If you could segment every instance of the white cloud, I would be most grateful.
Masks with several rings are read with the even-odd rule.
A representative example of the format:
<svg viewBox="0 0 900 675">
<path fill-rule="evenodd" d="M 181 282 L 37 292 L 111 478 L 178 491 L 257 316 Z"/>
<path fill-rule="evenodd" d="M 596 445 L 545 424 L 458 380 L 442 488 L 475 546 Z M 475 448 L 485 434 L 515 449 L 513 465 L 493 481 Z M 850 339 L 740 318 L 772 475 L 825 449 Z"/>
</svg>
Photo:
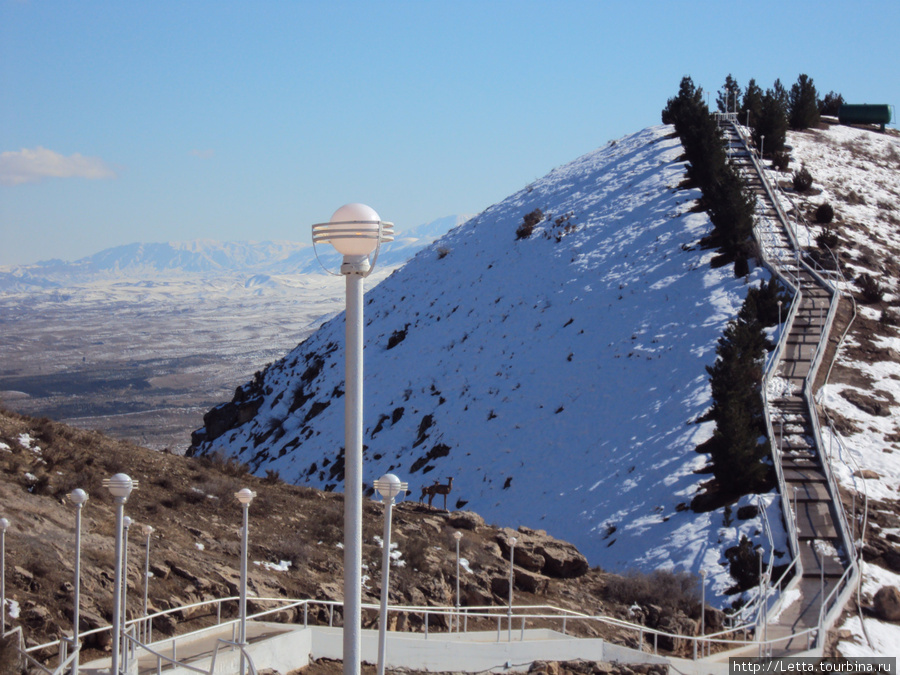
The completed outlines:
<svg viewBox="0 0 900 675">
<path fill-rule="evenodd" d="M 42 147 L 31 149 L 25 149 L 0 153 L 0 184 L 15 185 L 37 182 L 49 177 L 64 178 L 76 177 L 94 180 L 99 179 L 113 178 L 117 175 L 102 159 L 95 157 L 86 157 L 77 153 L 67 157 Z"/>
<path fill-rule="evenodd" d="M 215 155 L 215 151 L 212 149 L 204 149 L 202 150 L 198 149 L 194 149 L 189 152 L 193 156 L 202 159 L 210 159 Z"/>
</svg>

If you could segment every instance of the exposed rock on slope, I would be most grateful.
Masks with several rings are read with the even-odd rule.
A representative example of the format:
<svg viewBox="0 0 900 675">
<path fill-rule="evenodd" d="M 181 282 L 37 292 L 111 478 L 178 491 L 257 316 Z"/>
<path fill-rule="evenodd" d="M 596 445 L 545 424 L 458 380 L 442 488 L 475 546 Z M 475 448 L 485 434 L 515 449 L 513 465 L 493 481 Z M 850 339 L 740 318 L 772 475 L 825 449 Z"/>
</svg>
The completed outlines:
<svg viewBox="0 0 900 675">
<path fill-rule="evenodd" d="M 81 619 L 83 630 L 109 625 L 111 618 L 115 514 L 113 501 L 101 480 L 122 471 L 140 483 L 125 507 L 135 522 L 130 531 L 127 604 L 129 617 L 141 612 L 145 543 L 140 524 L 155 527 L 151 537 L 149 598 L 151 611 L 238 594 L 241 509 L 233 493 L 247 486 L 258 493 L 250 508 L 249 607 L 254 611 L 270 607 L 255 597 L 341 599 L 343 496 L 251 476 L 237 463 L 163 454 L 45 420 L 37 420 L 0 409 L 0 502 L 11 525 L 7 533 L 7 597 L 14 602 L 6 626 L 22 625 L 30 645 L 50 641 L 70 630 L 73 605 L 74 509 L 65 496 L 78 486 L 91 495 L 83 510 Z M 600 612 L 631 619 L 632 594 L 624 601 L 610 597 L 606 590 L 629 582 L 588 567 L 584 558 L 573 546 L 535 529 L 499 530 L 472 512 L 448 512 L 405 501 L 394 510 L 394 567 L 391 577 L 391 603 L 447 607 L 455 603 L 455 530 L 462 532 L 460 547 L 463 563 L 461 598 L 463 606 L 505 604 L 508 597 L 509 551 L 505 543 L 510 533 L 520 538 L 515 554 L 514 585 L 518 604 L 551 604 L 589 613 Z M 364 601 L 376 604 L 379 600 L 383 506 L 378 502 L 365 503 L 363 560 L 368 578 L 363 587 Z M 153 624 L 157 634 L 170 634 L 204 626 L 216 613 L 207 611 L 180 612 Z M 695 580 L 691 580 L 687 592 L 664 613 L 694 631 L 699 613 Z M 88 659 L 109 648 L 108 633 L 87 640 Z M 610 628 L 603 636 L 621 642 L 634 641 L 634 632 Z M 274 621 L 303 621 L 302 610 L 276 613 Z M 570 624 L 568 630 L 596 636 L 599 628 Z M 329 622 L 327 610 L 313 608 L 309 620 Z M 405 617 L 408 627 L 422 629 L 420 615 Z M 224 607 L 224 616 L 236 616 L 235 602 Z M 647 607 L 671 599 L 641 599 Z M 376 614 L 366 613 L 363 621 L 372 626 Z M 432 617 L 431 629 L 440 628 L 440 620 Z"/>
</svg>

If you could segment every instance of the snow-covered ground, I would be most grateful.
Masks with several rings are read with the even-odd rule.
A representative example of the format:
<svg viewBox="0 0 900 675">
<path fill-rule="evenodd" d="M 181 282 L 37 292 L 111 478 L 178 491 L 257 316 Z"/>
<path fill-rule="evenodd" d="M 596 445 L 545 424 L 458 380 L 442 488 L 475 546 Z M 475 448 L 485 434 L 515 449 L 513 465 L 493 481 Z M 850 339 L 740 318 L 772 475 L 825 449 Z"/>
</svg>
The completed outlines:
<svg viewBox="0 0 900 675">
<path fill-rule="evenodd" d="M 804 163 L 814 178 L 813 189 L 807 195 L 794 195 L 784 201 L 786 209 L 797 208 L 814 224 L 814 208 L 827 201 L 835 208 L 835 222 L 831 225 L 840 237 L 841 260 L 849 271 L 843 291 L 858 290 L 857 277 L 864 272 L 874 277 L 885 288 L 885 304 L 892 307 L 887 311 L 897 313 L 898 287 L 897 262 L 900 251 L 900 136 L 833 124 L 824 129 L 789 134 L 795 171 Z M 832 466 L 839 484 L 861 504 L 865 495 L 876 503 L 875 508 L 896 515 L 900 484 L 900 330 L 882 321 L 883 306 L 860 304 L 860 319 L 852 326 L 828 383 L 819 391 L 818 400 L 844 433 L 832 435 L 828 427 L 823 428 L 824 443 L 833 456 Z M 840 626 L 855 636 L 841 641 L 838 649 L 847 656 L 896 655 L 900 641 L 900 627 L 866 617 L 866 639 L 857 616 Z M 869 604 L 876 591 L 885 584 L 900 587 L 900 575 L 872 564 L 864 565 L 863 602 Z M 811 225 L 808 232 L 802 228 L 798 234 L 802 245 L 815 246 L 815 239 L 823 227 Z M 900 535 L 900 528 L 880 528 L 870 525 L 866 538 Z M 860 399 L 875 405 L 858 405 Z"/>
<path fill-rule="evenodd" d="M 667 127 L 654 127 L 613 142 L 550 173 L 438 240 L 366 296 L 365 481 L 391 470 L 417 490 L 436 480 L 455 479 L 448 507 L 474 509 L 495 523 L 541 527 L 577 545 L 593 563 L 616 571 L 637 567 L 708 572 L 708 595 L 724 606 L 734 598 L 721 595 L 731 584 L 723 553 L 743 536 L 772 550 L 760 518 L 737 520 L 737 508 L 695 515 L 687 506 L 707 476 L 697 473 L 708 461 L 694 449 L 712 433 L 711 424 L 696 421 L 711 403 L 706 367 L 714 362 L 716 341 L 746 295 L 748 281 L 734 278 L 730 267 L 711 269 L 713 253 L 696 245 L 711 228 L 707 215 L 690 211 L 699 193 L 675 188 L 685 177 L 680 144 Z M 263 403 L 256 418 L 204 447 L 236 454 L 258 473 L 276 469 L 285 480 L 331 489 L 342 486 L 343 394 L 343 319 L 339 316 L 263 374 Z M 787 551 L 775 495 L 763 495 L 777 553 Z M 524 216 L 539 208 L 544 216 L 528 238 L 516 238 Z M 764 279 L 763 270 L 754 270 L 750 284 Z"/>
</svg>

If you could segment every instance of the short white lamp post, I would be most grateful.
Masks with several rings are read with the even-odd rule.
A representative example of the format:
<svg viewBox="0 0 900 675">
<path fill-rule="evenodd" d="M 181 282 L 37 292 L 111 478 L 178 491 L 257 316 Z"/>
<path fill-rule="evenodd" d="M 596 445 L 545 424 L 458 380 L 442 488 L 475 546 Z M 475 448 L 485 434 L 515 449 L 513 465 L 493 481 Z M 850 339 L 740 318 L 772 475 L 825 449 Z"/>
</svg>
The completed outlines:
<svg viewBox="0 0 900 675">
<path fill-rule="evenodd" d="M 11 522 L 5 517 L 0 519 L 0 637 L 5 636 L 6 616 L 7 612 L 6 605 L 5 570 L 5 548 L 6 532 Z"/>
<path fill-rule="evenodd" d="M 241 506 L 243 513 L 241 552 L 240 587 L 239 602 L 239 641 L 242 646 L 246 645 L 247 588 L 248 578 L 247 562 L 248 556 L 248 517 L 249 507 L 256 494 L 248 488 L 244 488 L 234 494 Z M 241 675 L 244 671 L 244 657 L 242 651 L 241 658 Z"/>
<path fill-rule="evenodd" d="M 142 531 L 145 537 L 146 546 L 145 547 L 145 560 L 143 598 L 143 615 L 145 618 L 148 614 L 148 592 L 150 573 L 150 541 L 154 528 L 148 524 L 142 525 Z"/>
<path fill-rule="evenodd" d="M 455 606 L 456 612 L 457 632 L 460 632 L 460 609 L 461 605 L 460 592 L 460 542 L 463 536 L 460 531 L 454 531 L 453 536 L 456 547 L 456 597 Z"/>
<path fill-rule="evenodd" d="M 346 279 L 345 428 L 344 585 L 343 675 L 359 675 L 361 666 L 360 643 L 361 616 L 362 532 L 363 340 L 363 279 L 370 274 L 377 259 L 381 244 L 393 240 L 393 224 L 382 221 L 375 210 L 363 204 L 354 203 L 342 206 L 332 216 L 329 222 L 312 225 L 313 244 L 328 242 L 344 257 L 340 270 Z"/>
<path fill-rule="evenodd" d="M 121 643 L 122 607 L 121 609 L 124 570 L 122 565 L 123 547 L 124 507 L 133 489 L 137 488 L 138 483 L 130 478 L 127 474 L 119 473 L 108 479 L 103 479 L 103 487 L 106 487 L 114 498 L 116 506 L 115 572 L 114 585 L 112 636 L 111 675 L 119 675 L 119 662 Z"/>
<path fill-rule="evenodd" d="M 765 135 L 761 135 L 760 154 L 760 159 L 763 160 L 764 158 L 764 147 Z"/>
<path fill-rule="evenodd" d="M 700 573 L 701 579 L 701 615 L 700 632 L 702 641 L 701 646 L 701 656 L 703 656 L 706 644 L 704 637 L 706 632 L 705 625 L 705 588 L 707 573 L 706 569 L 701 569 Z"/>
<path fill-rule="evenodd" d="M 122 633 L 122 641 L 123 639 L 122 652 L 126 657 L 122 660 L 127 664 L 127 640 L 126 636 L 127 614 L 127 595 L 128 581 L 127 577 L 128 571 L 128 547 L 130 527 L 133 521 L 128 515 L 123 518 L 123 526 L 124 530 L 123 537 L 122 564 L 122 595 L 121 600 L 122 606 L 121 611 Z"/>
<path fill-rule="evenodd" d="M 511 641 L 513 595 L 514 583 L 514 556 L 515 546 L 518 538 L 510 536 L 507 541 L 510 547 L 509 589 L 508 610 L 508 641 Z"/>
<path fill-rule="evenodd" d="M 383 542 L 382 581 L 380 604 L 377 675 L 384 675 L 385 669 L 386 635 L 387 629 L 387 608 L 389 592 L 390 548 L 392 510 L 396 496 L 408 488 L 408 484 L 401 481 L 395 474 L 386 474 L 373 483 L 375 489 L 380 493 L 385 503 Z"/>
<path fill-rule="evenodd" d="M 76 528 L 74 586 L 73 630 L 72 645 L 76 652 L 72 664 L 71 675 L 77 675 L 80 661 L 79 642 L 80 604 L 81 529 L 82 511 L 83 506 L 89 499 L 88 493 L 79 488 L 72 491 L 68 496 L 69 500 L 73 503 L 76 509 Z"/>
</svg>

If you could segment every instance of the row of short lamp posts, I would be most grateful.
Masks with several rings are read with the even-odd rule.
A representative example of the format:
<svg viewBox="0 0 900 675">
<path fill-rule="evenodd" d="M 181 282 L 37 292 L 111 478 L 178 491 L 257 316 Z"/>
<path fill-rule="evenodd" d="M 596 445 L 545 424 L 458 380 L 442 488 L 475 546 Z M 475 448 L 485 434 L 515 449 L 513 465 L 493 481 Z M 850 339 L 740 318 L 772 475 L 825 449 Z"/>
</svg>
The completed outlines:
<svg viewBox="0 0 900 675">
<path fill-rule="evenodd" d="M 133 522 L 131 518 L 124 515 L 124 506 L 133 489 L 138 488 L 138 482 L 121 473 L 103 481 L 103 486 L 109 489 L 116 502 L 116 532 L 111 664 L 110 673 L 116 674 L 122 670 L 119 666 L 120 655 L 126 652 L 123 631 L 127 590 L 127 549 L 128 531 Z M 81 555 L 81 530 L 82 508 L 89 498 L 88 493 L 80 488 L 72 491 L 67 497 L 76 508 L 76 533 L 74 571 L 74 594 L 73 627 L 71 644 L 76 650 L 79 643 Z M 246 645 L 247 523 L 247 510 L 255 494 L 245 487 L 235 495 L 244 509 L 244 524 L 242 532 L 242 550 L 240 609 L 240 642 Z M 6 534 L 11 522 L 6 518 L 0 518 L 0 636 L 5 635 L 7 610 L 5 580 Z M 144 524 L 141 529 L 146 538 L 146 549 L 143 591 L 143 616 L 148 615 L 148 600 L 150 540 L 154 527 Z M 81 656 L 77 652 L 72 663 L 71 675 L 77 675 Z"/>
<path fill-rule="evenodd" d="M 119 673 L 119 656 L 124 651 L 122 629 L 125 617 L 125 599 L 127 592 L 127 538 L 132 519 L 124 515 L 124 506 L 137 483 L 124 473 L 102 481 L 115 499 L 116 513 L 115 574 L 111 673 Z M 384 499 L 385 505 L 378 663 L 378 675 L 384 675 L 389 581 L 392 509 L 397 496 L 408 489 L 408 485 L 393 474 L 387 474 L 374 482 L 374 486 Z M 239 641 L 242 646 L 247 644 L 246 626 L 247 572 L 249 528 L 248 524 L 249 506 L 257 494 L 246 487 L 234 494 L 243 510 L 239 610 Z M 73 630 L 72 644 L 77 647 L 79 639 L 81 540 L 81 524 L 82 508 L 88 500 L 88 493 L 81 489 L 75 489 L 67 496 L 76 508 L 76 531 Z M 5 580 L 5 535 L 10 524 L 8 519 L 0 517 L 0 635 L 5 634 L 6 601 Z M 145 524 L 141 529 L 146 538 L 146 549 L 143 594 L 143 615 L 148 615 L 148 597 L 150 538 L 155 528 Z M 511 631 L 514 578 L 513 566 L 516 537 L 509 537 L 510 557 L 508 618 Z M 460 589 L 460 548 L 461 532 L 457 531 L 453 534 L 456 545 L 456 591 L 457 629 L 459 629 Z M 80 657 L 76 654 L 72 667 L 72 675 L 77 675 Z M 244 658 L 242 653 L 241 673 L 244 671 Z"/>
</svg>

